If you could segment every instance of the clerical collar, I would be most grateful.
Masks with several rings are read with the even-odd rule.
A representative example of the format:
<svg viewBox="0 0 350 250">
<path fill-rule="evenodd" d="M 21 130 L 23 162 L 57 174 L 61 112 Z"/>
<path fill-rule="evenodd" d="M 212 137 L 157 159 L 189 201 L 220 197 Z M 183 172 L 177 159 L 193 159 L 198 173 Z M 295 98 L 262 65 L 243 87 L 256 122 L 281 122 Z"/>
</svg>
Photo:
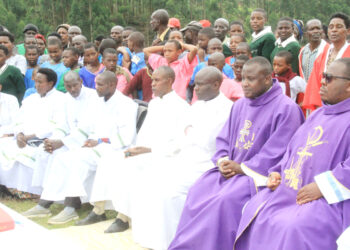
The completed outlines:
<svg viewBox="0 0 350 250">
<path fill-rule="evenodd" d="M 327 105 L 322 106 L 320 109 L 324 109 L 324 114 L 329 115 L 338 114 L 350 111 L 350 98 L 345 99 L 347 100 L 343 100 L 343 101 L 336 104 L 330 105 L 329 104 Z"/>
<path fill-rule="evenodd" d="M 269 90 L 268 90 L 264 93 L 258 97 L 254 99 L 246 98 L 246 99 L 251 106 L 259 106 L 264 105 L 272 100 L 281 94 L 283 94 L 282 89 L 279 84 L 277 79 L 273 78 L 275 79 L 272 79 L 273 83 Z"/>
<path fill-rule="evenodd" d="M 169 98 L 173 95 L 174 91 L 173 90 L 171 91 L 170 92 L 166 94 L 161 97 L 158 98 L 165 100 L 163 99 L 168 99 Z"/>
<path fill-rule="evenodd" d="M 279 38 L 276 40 L 275 45 L 279 47 L 284 47 L 282 48 L 286 47 L 289 43 L 293 42 L 297 42 L 297 41 L 294 36 L 294 34 L 291 35 L 291 36 L 282 42 L 280 38 Z"/>
</svg>

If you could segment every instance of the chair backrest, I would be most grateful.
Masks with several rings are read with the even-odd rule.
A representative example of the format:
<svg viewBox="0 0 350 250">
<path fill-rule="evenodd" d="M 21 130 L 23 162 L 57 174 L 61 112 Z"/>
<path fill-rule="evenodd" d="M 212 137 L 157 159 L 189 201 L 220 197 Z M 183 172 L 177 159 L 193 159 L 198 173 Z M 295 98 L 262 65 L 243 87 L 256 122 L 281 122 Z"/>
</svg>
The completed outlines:
<svg viewBox="0 0 350 250">
<path fill-rule="evenodd" d="M 147 114 L 148 104 L 148 103 L 143 101 L 137 100 L 133 100 L 138 103 L 139 107 L 138 105 L 137 118 L 137 126 L 136 124 L 137 133 L 138 133 L 144 121 Z"/>
</svg>

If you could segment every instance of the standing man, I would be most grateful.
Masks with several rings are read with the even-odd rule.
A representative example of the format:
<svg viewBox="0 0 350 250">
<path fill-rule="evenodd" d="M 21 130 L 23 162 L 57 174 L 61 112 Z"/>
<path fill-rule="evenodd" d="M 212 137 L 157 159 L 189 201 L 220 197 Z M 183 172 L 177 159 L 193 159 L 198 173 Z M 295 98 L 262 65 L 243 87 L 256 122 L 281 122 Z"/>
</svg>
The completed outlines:
<svg viewBox="0 0 350 250">
<path fill-rule="evenodd" d="M 183 32 L 184 36 L 185 43 L 195 45 L 199 44 L 198 43 L 198 35 L 199 31 L 203 28 L 201 24 L 199 22 L 195 21 L 192 21 L 182 29 L 179 31 Z"/>
<path fill-rule="evenodd" d="M 271 77 L 272 69 L 271 65 L 265 57 L 254 57 L 243 66 L 243 79 L 242 86 L 245 97 L 237 101 L 234 105 L 228 120 L 216 139 L 216 153 L 211 160 L 215 166 L 200 177 L 190 189 L 180 220 L 175 238 L 168 249 L 212 250 L 216 249 L 225 250 L 232 250 L 235 236 L 241 216 L 243 206 L 257 193 L 259 187 L 266 185 L 268 169 L 278 163 L 282 158 L 287 144 L 294 133 L 304 120 L 301 110 L 290 98 L 284 95 L 278 81 Z"/>
<path fill-rule="evenodd" d="M 171 30 L 168 26 L 169 16 L 168 12 L 164 9 L 158 9 L 152 13 L 150 22 L 151 28 L 155 33 L 156 31 L 156 35 L 152 43 L 152 46 L 156 46 L 163 45 L 168 41 Z"/>
<path fill-rule="evenodd" d="M 215 36 L 222 42 L 223 50 L 223 55 L 224 53 L 225 57 L 228 57 L 233 55 L 231 50 L 230 49 L 229 44 L 230 46 L 230 38 L 226 36 L 229 30 L 229 22 L 224 18 L 219 18 L 214 22 L 214 26 Z"/>
<path fill-rule="evenodd" d="M 110 37 L 115 41 L 117 46 L 116 48 L 117 48 L 122 45 L 122 33 L 124 29 L 122 26 L 116 25 L 118 26 L 113 26 L 111 29 L 110 33 Z"/>
<path fill-rule="evenodd" d="M 23 32 L 24 34 L 24 40 L 27 37 L 33 37 L 39 33 L 38 27 L 36 25 L 32 24 L 27 24 L 24 28 Z M 20 55 L 25 55 L 25 48 L 24 43 L 23 43 L 16 45 L 17 49 L 17 53 Z"/>
</svg>

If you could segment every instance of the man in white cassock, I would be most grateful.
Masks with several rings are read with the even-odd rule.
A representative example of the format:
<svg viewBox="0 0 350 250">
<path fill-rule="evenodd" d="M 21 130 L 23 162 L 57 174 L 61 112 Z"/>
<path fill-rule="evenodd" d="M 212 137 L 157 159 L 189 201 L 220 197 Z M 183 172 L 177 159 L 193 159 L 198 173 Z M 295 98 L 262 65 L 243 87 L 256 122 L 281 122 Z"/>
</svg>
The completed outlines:
<svg viewBox="0 0 350 250">
<path fill-rule="evenodd" d="M 139 175 L 124 177 L 131 181 L 132 186 L 128 198 L 115 196 L 113 200 L 113 204 L 117 211 L 122 211 L 131 218 L 132 226 L 133 239 L 142 246 L 153 249 L 167 249 L 176 232 L 177 227 L 186 198 L 189 189 L 192 185 L 201 175 L 212 167 L 211 157 L 216 153 L 216 137 L 222 128 L 229 116 L 233 103 L 219 91 L 223 79 L 222 74 L 217 68 L 209 66 L 201 70 L 196 76 L 194 89 L 199 100 L 191 107 L 182 143 L 179 148 L 177 154 L 165 159 L 161 162 Z M 119 183 L 115 183 L 117 190 Z"/>
<path fill-rule="evenodd" d="M 96 76 L 96 89 L 97 93 L 100 97 L 90 111 L 88 119 L 82 123 L 82 128 L 78 130 L 85 135 L 86 139 L 82 147 L 64 152 L 56 156 L 53 161 L 44 183 L 44 189 L 40 199 L 48 201 L 61 201 L 68 197 L 79 197 L 84 200 L 88 198 L 93 181 L 96 169 L 101 157 L 107 153 L 113 154 L 118 151 L 126 148 L 133 143 L 136 133 L 136 122 L 138 105 L 129 98 L 125 96 L 116 89 L 117 79 L 114 73 L 106 71 Z M 50 218 L 48 224 L 61 224 L 78 218 L 75 208 L 67 205 L 64 210 L 54 217 Z M 39 209 L 43 210 L 43 206 Z"/>
<path fill-rule="evenodd" d="M 33 187 L 32 184 L 33 169 L 36 163 L 36 156 L 42 149 L 34 145 L 30 145 L 30 141 L 35 140 L 39 143 L 42 140 L 51 136 L 54 130 L 55 125 L 61 118 L 63 114 L 62 105 L 64 98 L 64 93 L 57 91 L 54 87 L 57 79 L 57 75 L 53 70 L 41 67 L 35 77 L 35 82 L 37 93 L 32 95 L 24 100 L 18 114 L 13 132 L 16 137 L 7 137 L 0 139 L 0 184 L 4 185 L 9 188 L 14 188 L 18 190 L 35 194 L 40 194 L 42 190 L 40 187 Z"/>
<path fill-rule="evenodd" d="M 121 190 L 115 190 L 110 184 L 116 181 L 119 181 L 118 172 L 119 167 L 139 165 L 143 166 L 144 162 L 151 163 L 155 162 L 164 155 L 171 154 L 177 147 L 178 139 L 183 133 L 186 118 L 189 107 L 188 103 L 175 93 L 172 89 L 172 85 L 175 79 L 175 73 L 169 66 L 161 66 L 155 70 L 152 76 L 152 90 L 155 97 L 149 104 L 146 118 L 137 136 L 136 145 L 123 152 L 111 155 L 109 154 L 102 158 L 97 170 L 91 197 L 90 201 L 94 204 L 94 209 L 86 218 L 78 222 L 77 225 L 86 225 L 98 222 L 105 219 L 105 209 L 113 208 L 110 202 L 115 192 L 121 192 L 129 193 L 122 188 Z M 127 223 L 120 224 L 121 220 L 117 220 L 117 223 L 113 223 L 105 232 L 114 232 L 119 231 L 124 227 L 128 227 Z"/>
<path fill-rule="evenodd" d="M 63 110 L 64 114 L 61 120 L 57 124 L 52 136 L 44 141 L 43 150 L 37 155 L 33 175 L 32 186 L 44 188 L 45 181 L 50 170 L 55 157 L 60 154 L 60 153 L 79 148 L 83 145 L 87 138 L 81 129 L 83 123 L 87 118 L 91 109 L 96 103 L 98 96 L 95 90 L 83 86 L 82 80 L 77 72 L 73 71 L 69 71 L 64 77 L 64 84 L 67 91 L 63 105 Z M 39 205 L 23 213 L 27 218 L 50 216 L 51 214 L 49 208 L 53 201 L 48 201 L 40 199 Z M 81 204 L 79 197 L 65 198 L 65 205 L 70 207 L 79 208 Z"/>
<path fill-rule="evenodd" d="M 12 95 L 0 92 L 0 137 L 10 137 L 14 135 L 14 130 L 15 120 L 17 117 L 19 110 L 19 105 L 16 97 Z M 0 85 L 0 90 L 1 92 L 2 87 L 1 82 Z"/>
</svg>

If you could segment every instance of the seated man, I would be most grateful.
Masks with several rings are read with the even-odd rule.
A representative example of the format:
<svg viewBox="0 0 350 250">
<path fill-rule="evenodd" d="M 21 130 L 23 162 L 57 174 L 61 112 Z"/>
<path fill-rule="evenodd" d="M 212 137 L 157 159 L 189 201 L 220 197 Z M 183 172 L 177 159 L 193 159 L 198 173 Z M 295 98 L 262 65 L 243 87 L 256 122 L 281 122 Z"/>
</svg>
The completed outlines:
<svg viewBox="0 0 350 250">
<path fill-rule="evenodd" d="M 285 151 L 285 146 L 300 125 L 303 121 L 303 116 L 299 107 L 283 94 L 277 80 L 271 78 L 272 68 L 268 60 L 262 57 L 255 57 L 247 62 L 243 68 L 243 79 L 242 86 L 245 97 L 237 101 L 233 107 L 229 118 L 216 140 L 216 153 L 211 160 L 216 166 L 199 178 L 189 191 L 188 195 L 175 237 L 168 249 L 208 249 L 233 250 L 233 237 L 236 232 L 244 204 L 258 191 L 258 187 L 266 184 L 268 167 L 277 163 L 282 157 Z"/>
<path fill-rule="evenodd" d="M 97 164 L 99 160 L 105 153 L 109 152 L 113 153 L 128 146 L 133 142 L 136 132 L 136 126 L 137 104 L 116 90 L 117 79 L 114 73 L 106 71 L 96 77 L 96 88 L 97 94 L 101 97 L 95 102 L 88 115 L 87 119 L 82 122 L 77 132 L 80 132 L 80 142 L 85 141 L 82 146 L 74 140 L 69 143 L 76 143 L 72 149 L 57 155 L 52 162 L 48 173 L 44 183 L 44 189 L 40 199 L 48 201 L 61 201 L 68 197 L 80 197 L 86 200 L 89 195 Z M 74 207 L 68 205 L 62 212 L 48 221 L 49 224 L 61 224 L 78 218 Z M 46 150 L 50 152 L 53 145 L 48 144 Z"/>
<path fill-rule="evenodd" d="M 12 137 L 0 139 L 0 184 L 7 186 L 9 188 L 15 188 L 21 191 L 37 194 L 41 193 L 41 188 L 32 187 L 32 181 L 33 169 L 35 165 L 35 157 L 41 149 L 27 143 L 32 139 L 36 139 L 41 140 L 47 138 L 52 135 L 54 128 L 54 124 L 60 120 L 63 114 L 62 105 L 58 105 L 64 101 L 64 94 L 57 91 L 54 87 L 57 79 L 57 75 L 53 70 L 45 68 L 40 68 L 35 77 L 35 83 L 37 92 L 24 100 L 19 112 L 14 130 L 15 140 Z"/>
<path fill-rule="evenodd" d="M 176 145 L 176 139 L 181 135 L 185 123 L 185 119 L 189 106 L 185 101 L 172 90 L 172 85 L 175 78 L 174 70 L 167 66 L 161 66 L 154 71 L 152 78 L 152 89 L 156 98 L 150 102 L 146 118 L 137 136 L 136 146 L 129 149 L 123 153 L 119 154 L 107 155 L 101 160 L 101 164 L 99 164 L 94 183 L 91 200 L 95 206 L 94 210 L 83 220 L 76 224 L 81 225 L 92 224 L 105 218 L 104 212 L 105 206 L 105 201 L 113 198 L 115 192 L 128 193 L 124 186 L 119 190 L 114 188 L 110 188 L 110 184 L 119 180 L 119 172 L 116 168 L 124 169 L 124 164 L 142 164 L 143 162 L 151 160 L 168 152 L 171 152 Z M 114 224 L 105 232 L 110 232 L 119 231 L 115 224 Z M 123 185 L 124 179 L 119 185 Z M 128 179 L 129 175 L 124 177 Z"/>
<path fill-rule="evenodd" d="M 237 234 L 235 249 L 295 249 L 324 250 L 337 249 L 336 241 L 344 229 L 350 225 L 350 190 L 350 180 L 349 176 L 350 160 L 349 156 L 350 142 L 349 134 L 350 104 L 350 58 L 343 58 L 334 61 L 323 75 L 322 84 L 320 91 L 322 101 L 326 104 L 313 113 L 297 131 L 290 141 L 283 159 L 270 170 L 270 174 L 266 189 L 254 197 L 247 205 L 244 210 Z"/>
<path fill-rule="evenodd" d="M 121 211 L 128 211 L 124 208 L 130 207 L 129 212 L 126 214 L 131 217 L 132 223 L 133 239 L 142 246 L 153 249 L 167 249 L 176 232 L 177 227 L 189 188 L 200 176 L 212 166 L 211 159 L 216 149 L 215 140 L 217 135 L 220 131 L 228 118 L 233 103 L 220 92 L 220 86 L 223 78 L 221 73 L 218 69 L 209 66 L 201 70 L 196 76 L 195 85 L 194 89 L 198 97 L 198 101 L 191 106 L 181 138 L 182 142 L 178 147 L 175 154 L 169 156 L 149 167 L 142 174 L 137 173 L 133 176 L 134 180 L 130 180 L 130 177 L 124 176 L 132 185 L 128 193 L 130 197 L 128 201 L 117 196 L 113 200 L 116 210 Z M 117 182 L 115 186 L 120 186 Z"/>
</svg>

